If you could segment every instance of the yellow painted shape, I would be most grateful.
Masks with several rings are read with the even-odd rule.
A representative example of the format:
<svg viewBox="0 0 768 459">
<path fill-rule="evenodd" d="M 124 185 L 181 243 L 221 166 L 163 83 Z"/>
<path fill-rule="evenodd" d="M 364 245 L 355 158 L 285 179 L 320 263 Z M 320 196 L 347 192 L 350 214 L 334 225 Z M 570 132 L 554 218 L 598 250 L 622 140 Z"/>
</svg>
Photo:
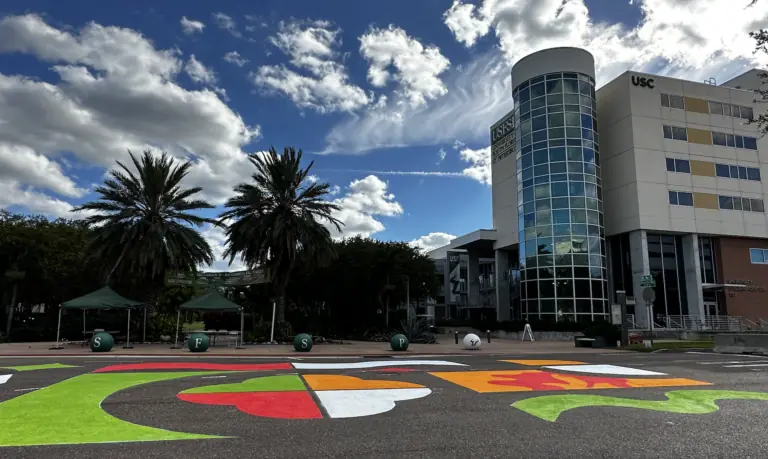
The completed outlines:
<svg viewBox="0 0 768 459">
<path fill-rule="evenodd" d="M 712 136 L 711 131 L 693 128 L 688 127 L 687 130 L 688 142 L 697 144 L 712 145 Z"/>
<path fill-rule="evenodd" d="M 707 100 L 697 98 L 689 97 L 685 97 L 685 110 L 691 112 L 706 114 L 709 114 L 709 104 Z"/>
<path fill-rule="evenodd" d="M 700 208 L 718 210 L 719 206 L 718 195 L 708 193 L 694 192 L 693 194 L 694 208 Z"/>
<path fill-rule="evenodd" d="M 578 361 L 558 360 L 501 360 L 501 362 L 515 363 L 516 364 L 530 366 L 538 366 L 561 365 L 572 365 L 585 364 L 585 362 Z"/>
<path fill-rule="evenodd" d="M 692 175 L 712 177 L 716 176 L 714 163 L 705 161 L 695 160 L 690 160 L 690 170 Z"/>
<path fill-rule="evenodd" d="M 710 385 L 710 383 L 682 378 L 642 379 L 604 376 L 569 375 L 547 372 L 538 370 L 508 370 L 500 371 L 433 372 L 429 374 L 479 393 L 492 393 L 571 390 L 638 388 L 684 386 L 693 386 Z M 491 385 L 491 380 L 498 383 Z"/>
<path fill-rule="evenodd" d="M 437 377 L 474 391 L 480 393 L 515 392 L 522 392 L 531 391 L 530 388 L 519 386 L 503 386 L 490 384 L 489 381 L 495 376 L 504 375 L 513 376 L 522 375 L 526 373 L 534 374 L 543 372 L 537 370 L 508 370 L 504 371 L 478 371 L 456 372 L 431 372 L 430 374 Z"/>
<path fill-rule="evenodd" d="M 629 379 L 628 381 L 631 386 L 636 388 L 655 387 L 689 386 L 697 386 L 712 385 L 711 383 L 700 381 L 684 378 L 665 378 L 661 379 Z"/>
<path fill-rule="evenodd" d="M 311 389 L 316 391 L 337 390 L 392 389 L 415 388 L 424 388 L 420 385 L 406 382 L 383 380 L 364 380 L 356 377 L 337 375 L 316 375 L 303 375 L 304 380 Z"/>
</svg>

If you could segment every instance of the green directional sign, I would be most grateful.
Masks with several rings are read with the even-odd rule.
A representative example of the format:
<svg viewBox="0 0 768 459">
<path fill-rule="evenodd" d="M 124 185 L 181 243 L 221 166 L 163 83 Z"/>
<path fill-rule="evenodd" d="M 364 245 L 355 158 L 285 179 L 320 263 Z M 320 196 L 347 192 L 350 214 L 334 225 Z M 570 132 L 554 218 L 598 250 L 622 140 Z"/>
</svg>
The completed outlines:
<svg viewBox="0 0 768 459">
<path fill-rule="evenodd" d="M 656 285 L 655 281 L 652 275 L 643 275 L 641 281 L 641 287 L 655 287 Z"/>
</svg>

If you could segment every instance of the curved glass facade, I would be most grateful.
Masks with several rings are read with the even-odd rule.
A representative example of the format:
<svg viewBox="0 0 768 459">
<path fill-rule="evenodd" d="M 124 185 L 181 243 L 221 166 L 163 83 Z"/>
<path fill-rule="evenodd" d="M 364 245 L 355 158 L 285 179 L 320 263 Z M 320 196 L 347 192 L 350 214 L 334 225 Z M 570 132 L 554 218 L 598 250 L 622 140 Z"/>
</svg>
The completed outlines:
<svg viewBox="0 0 768 459">
<path fill-rule="evenodd" d="M 605 318 L 610 312 L 607 308 L 607 278 L 595 93 L 595 82 L 590 76 L 577 73 L 561 72 L 535 77 L 518 85 L 513 92 L 515 108 L 517 192 L 519 221 L 521 308 L 523 317 L 567 321 L 588 321 Z"/>
</svg>

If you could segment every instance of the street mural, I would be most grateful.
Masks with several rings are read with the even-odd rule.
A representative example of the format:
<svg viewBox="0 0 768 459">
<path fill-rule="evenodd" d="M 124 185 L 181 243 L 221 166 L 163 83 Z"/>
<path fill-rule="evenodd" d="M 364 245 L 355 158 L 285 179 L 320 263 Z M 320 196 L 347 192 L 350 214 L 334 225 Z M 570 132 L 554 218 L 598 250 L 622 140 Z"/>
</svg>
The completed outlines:
<svg viewBox="0 0 768 459">
<path fill-rule="evenodd" d="M 746 392 L 722 390 L 678 390 L 665 393 L 668 400 L 663 401 L 643 400 L 583 394 L 541 396 L 522 400 L 510 405 L 520 410 L 547 421 L 555 422 L 562 413 L 572 409 L 588 407 L 615 407 L 632 408 L 682 414 L 708 414 L 720 410 L 715 402 L 719 400 L 761 400 L 768 401 L 768 393 Z"/>
<path fill-rule="evenodd" d="M 420 385 L 405 382 L 382 380 L 364 380 L 356 377 L 336 375 L 304 375 L 303 380 L 298 374 L 255 378 L 236 384 L 225 384 L 195 388 L 181 392 L 177 397 L 188 402 L 210 405 L 230 405 L 245 413 L 256 416 L 283 419 L 318 419 L 323 417 L 320 407 L 315 402 L 309 390 L 313 391 L 330 418 L 345 418 L 375 415 L 395 409 L 395 402 L 421 398 L 430 394 L 431 390 Z"/>
<path fill-rule="evenodd" d="M 137 424 L 120 419 L 102 409 L 102 404 L 115 393 L 139 386 L 203 376 L 221 378 L 249 372 L 274 372 L 234 383 L 216 384 L 201 379 L 200 385 L 177 393 L 176 398 L 180 404 L 235 407 L 239 412 L 258 418 L 277 420 L 328 420 L 374 416 L 394 410 L 399 403 L 427 397 L 433 390 L 421 384 L 397 380 L 368 379 L 344 374 L 319 374 L 312 371 L 390 372 L 406 379 L 416 369 L 425 368 L 426 373 L 449 383 L 478 393 L 553 392 L 608 389 L 655 388 L 681 386 L 711 386 L 708 382 L 672 377 L 664 373 L 615 365 L 593 365 L 585 362 L 561 360 L 500 360 L 501 370 L 438 369 L 428 367 L 467 367 L 467 365 L 443 360 L 399 360 L 346 362 L 294 362 L 243 364 L 231 364 L 196 362 L 151 362 L 108 365 L 88 373 L 78 375 L 43 388 L 35 388 L 0 403 L 0 447 L 184 440 L 221 439 L 230 437 L 189 432 L 181 432 Z M 686 414 L 704 414 L 718 411 L 717 400 L 768 400 L 768 393 L 692 389 L 666 392 L 667 400 L 640 400 L 591 394 L 555 394 L 527 398 L 511 404 L 516 409 L 548 422 L 555 422 L 565 411 L 587 407 L 620 407 Z M 6 367 L 2 370 L 15 372 L 71 369 L 77 366 L 49 363 Z M 310 371 L 298 375 L 297 370 Z"/>
</svg>

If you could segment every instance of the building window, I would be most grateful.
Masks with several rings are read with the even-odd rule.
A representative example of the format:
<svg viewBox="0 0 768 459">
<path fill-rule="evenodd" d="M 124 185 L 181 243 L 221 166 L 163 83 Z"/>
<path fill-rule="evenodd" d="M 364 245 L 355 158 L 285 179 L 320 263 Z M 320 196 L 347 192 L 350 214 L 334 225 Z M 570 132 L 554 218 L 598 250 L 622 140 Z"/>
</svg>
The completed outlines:
<svg viewBox="0 0 768 459">
<path fill-rule="evenodd" d="M 757 139 L 753 137 L 735 135 L 718 132 L 712 132 L 712 141 L 714 145 L 724 146 L 754 150 L 757 150 Z"/>
<path fill-rule="evenodd" d="M 666 158 L 666 165 L 667 171 L 673 172 L 686 173 L 690 173 L 690 164 L 688 160 L 674 159 L 670 158 Z"/>
<path fill-rule="evenodd" d="M 714 256 L 714 243 L 712 237 L 698 236 L 700 266 L 700 271 L 702 283 L 707 284 L 714 284 L 716 281 L 716 266 Z"/>
<path fill-rule="evenodd" d="M 716 176 L 720 177 L 729 178 L 730 178 L 730 169 L 729 165 L 721 164 L 715 164 Z"/>
<path fill-rule="evenodd" d="M 728 196 L 718 196 L 719 208 L 723 210 L 733 210 L 757 212 L 764 212 L 764 203 L 762 199 L 745 198 Z"/>
<path fill-rule="evenodd" d="M 663 107 L 678 109 L 685 109 L 684 102 L 684 98 L 681 96 L 665 94 L 661 94 L 661 103 Z"/>
<path fill-rule="evenodd" d="M 759 181 L 761 181 L 760 170 L 761 169 L 755 168 L 747 168 L 747 176 L 748 180 Z"/>
<path fill-rule="evenodd" d="M 750 259 L 752 264 L 768 264 L 768 250 L 764 249 L 754 248 L 750 248 Z"/>
<path fill-rule="evenodd" d="M 718 102 L 714 102 L 710 101 L 709 104 L 709 110 L 710 114 L 724 115 L 723 114 L 723 104 Z"/>
<path fill-rule="evenodd" d="M 688 192 L 669 191 L 669 203 L 672 205 L 693 206 L 693 202 L 692 193 Z"/>
<path fill-rule="evenodd" d="M 753 120 L 754 116 L 754 112 L 753 108 L 727 104 L 713 101 L 709 101 L 709 110 L 710 114 L 714 114 L 721 115 L 748 120 Z"/>
<path fill-rule="evenodd" d="M 687 141 L 687 132 L 686 128 L 671 126 L 664 125 L 663 127 L 664 137 L 668 139 Z"/>
</svg>

